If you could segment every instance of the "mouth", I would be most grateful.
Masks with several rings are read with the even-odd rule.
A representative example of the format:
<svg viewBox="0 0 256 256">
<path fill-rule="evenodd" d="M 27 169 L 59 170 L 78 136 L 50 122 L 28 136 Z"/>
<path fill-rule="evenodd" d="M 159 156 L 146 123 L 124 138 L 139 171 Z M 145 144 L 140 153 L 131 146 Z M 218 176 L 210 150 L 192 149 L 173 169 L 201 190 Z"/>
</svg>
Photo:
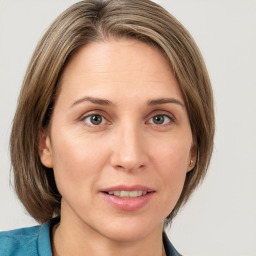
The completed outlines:
<svg viewBox="0 0 256 256">
<path fill-rule="evenodd" d="M 124 185 L 119 185 L 121 186 L 116 186 L 107 188 L 100 191 L 101 193 L 104 197 L 103 197 L 110 205 L 119 210 L 126 211 L 136 211 L 140 209 L 145 207 L 155 196 L 154 196 L 156 191 L 148 187 L 141 185 L 128 186 Z"/>
<path fill-rule="evenodd" d="M 105 193 L 109 195 L 113 195 L 117 197 L 124 198 L 135 198 L 143 196 L 149 193 L 152 193 L 153 191 L 138 190 L 130 191 L 121 190 L 117 190 L 115 191 L 102 191 Z"/>
</svg>

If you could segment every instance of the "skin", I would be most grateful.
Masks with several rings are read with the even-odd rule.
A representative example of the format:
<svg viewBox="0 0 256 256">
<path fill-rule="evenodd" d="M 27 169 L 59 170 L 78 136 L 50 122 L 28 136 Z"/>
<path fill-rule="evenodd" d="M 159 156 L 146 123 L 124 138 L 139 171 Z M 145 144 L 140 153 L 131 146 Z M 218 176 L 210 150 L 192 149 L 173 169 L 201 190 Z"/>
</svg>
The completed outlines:
<svg viewBox="0 0 256 256">
<path fill-rule="evenodd" d="M 139 41 L 128 39 L 110 39 L 105 42 L 95 42 L 83 47 L 71 58 L 62 75 L 59 85 L 61 89 L 57 98 L 51 121 L 47 130 L 42 132 L 39 149 L 41 161 L 46 167 L 53 168 L 58 189 L 62 196 L 61 219 L 59 226 L 54 228 L 52 246 L 54 255 L 84 255 L 84 251 L 91 255 L 143 255 L 154 256 L 163 254 L 162 233 L 164 219 L 173 209 L 181 193 L 187 172 L 194 167 L 189 165 L 191 160 L 195 160 L 195 148 L 187 113 L 178 83 L 166 59 L 159 50 Z M 147 204 L 135 211 L 128 211 L 115 208 L 105 200 L 100 191 L 104 188 L 116 185 L 136 185 L 143 185 L 153 189 L 154 193 Z M 96 125 L 91 122 L 91 115 L 98 115 L 96 121 L 103 120 Z M 157 124 L 152 117 L 164 122 Z M 90 98 L 104 99 L 104 101 L 94 100 Z M 172 100 L 158 100 L 167 98 Z"/>
</svg>

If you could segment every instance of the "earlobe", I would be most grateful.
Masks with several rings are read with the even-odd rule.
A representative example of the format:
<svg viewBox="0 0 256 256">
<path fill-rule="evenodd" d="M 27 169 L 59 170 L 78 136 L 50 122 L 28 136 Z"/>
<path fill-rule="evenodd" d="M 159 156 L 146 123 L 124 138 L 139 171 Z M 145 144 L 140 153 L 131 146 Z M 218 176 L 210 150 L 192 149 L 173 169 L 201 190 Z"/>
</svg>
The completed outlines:
<svg viewBox="0 0 256 256">
<path fill-rule="evenodd" d="M 195 167 L 197 158 L 197 147 L 196 145 L 192 145 L 190 151 L 190 157 L 188 165 L 188 172 L 189 172 Z"/>
<path fill-rule="evenodd" d="M 50 137 L 45 131 L 41 131 L 39 132 L 38 145 L 38 149 L 39 155 L 41 162 L 45 167 L 49 168 L 53 168 L 52 153 Z"/>
</svg>

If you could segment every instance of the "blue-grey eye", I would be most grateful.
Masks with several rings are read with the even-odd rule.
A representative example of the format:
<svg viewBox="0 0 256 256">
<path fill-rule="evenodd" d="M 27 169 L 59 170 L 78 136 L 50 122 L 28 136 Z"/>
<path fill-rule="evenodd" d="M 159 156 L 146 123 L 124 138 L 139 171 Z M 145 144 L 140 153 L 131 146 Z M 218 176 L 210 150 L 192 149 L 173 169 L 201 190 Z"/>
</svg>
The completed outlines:
<svg viewBox="0 0 256 256">
<path fill-rule="evenodd" d="M 157 115 L 153 116 L 150 120 L 150 124 L 151 123 L 158 125 L 166 124 L 170 122 L 171 120 L 168 116 L 164 115 Z"/>
<path fill-rule="evenodd" d="M 88 116 L 83 120 L 90 125 L 94 125 L 96 126 L 102 124 L 104 124 L 106 122 L 105 117 L 104 119 L 101 115 L 95 114 L 93 114 Z"/>
</svg>

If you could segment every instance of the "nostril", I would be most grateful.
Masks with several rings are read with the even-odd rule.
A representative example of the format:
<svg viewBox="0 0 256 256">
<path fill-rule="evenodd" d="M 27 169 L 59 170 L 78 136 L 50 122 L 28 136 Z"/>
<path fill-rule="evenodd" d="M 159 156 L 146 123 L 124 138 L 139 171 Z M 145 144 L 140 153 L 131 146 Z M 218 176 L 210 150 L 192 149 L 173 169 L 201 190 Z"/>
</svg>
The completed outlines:
<svg viewBox="0 0 256 256">
<path fill-rule="evenodd" d="M 128 166 L 124 165 L 115 165 L 115 168 L 120 170 L 133 171 L 137 170 L 142 169 L 146 166 L 144 165 L 134 166 L 130 166 L 126 165 Z"/>
</svg>

